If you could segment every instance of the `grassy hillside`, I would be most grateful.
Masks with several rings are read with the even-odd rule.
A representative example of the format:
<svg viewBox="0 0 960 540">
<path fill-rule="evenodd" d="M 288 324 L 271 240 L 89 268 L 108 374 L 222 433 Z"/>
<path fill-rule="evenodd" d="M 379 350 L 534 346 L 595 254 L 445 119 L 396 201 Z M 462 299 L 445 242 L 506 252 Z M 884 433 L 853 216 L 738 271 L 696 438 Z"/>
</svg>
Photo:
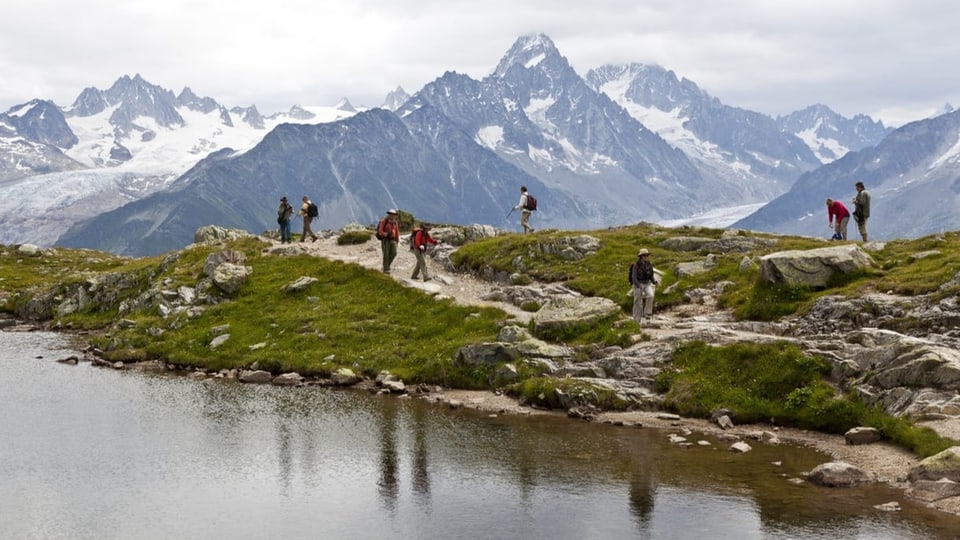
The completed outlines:
<svg viewBox="0 0 960 540">
<path fill-rule="evenodd" d="M 249 238 L 229 242 L 227 247 L 244 253 L 253 274 L 235 296 L 220 294 L 203 277 L 204 260 L 224 246 L 195 246 L 161 257 L 130 259 L 87 250 L 57 249 L 41 257 L 20 256 L 12 246 L 0 249 L 0 311 L 19 312 L 32 298 L 65 296 L 71 287 L 112 276 L 117 290 L 108 303 L 81 306 L 69 313 L 54 314 L 49 322 L 54 327 L 92 330 L 91 339 L 109 360 L 161 360 L 180 367 L 210 370 L 256 367 L 277 373 L 295 371 L 306 376 L 325 376 L 344 366 L 371 377 L 386 369 L 410 382 L 427 382 L 462 388 L 490 388 L 496 380 L 493 368 L 466 368 L 453 360 L 458 350 L 466 344 L 495 341 L 500 328 L 511 320 L 499 309 L 460 306 L 401 285 L 386 275 L 354 265 L 306 256 L 282 257 L 263 254 L 264 242 Z M 507 235 L 466 244 L 455 252 L 452 260 L 462 271 L 510 273 L 516 282 L 559 282 L 586 295 L 608 297 L 623 307 L 623 319 L 629 319 L 627 269 L 641 246 L 650 250 L 653 264 L 666 272 L 657 297 L 660 311 L 683 303 L 685 292 L 727 282 L 718 301 L 744 319 L 770 320 L 804 311 L 822 294 L 857 296 L 877 291 L 909 295 L 956 296 L 960 282 L 954 278 L 960 265 L 960 233 L 886 243 L 882 250 L 869 252 L 877 264 L 869 271 L 842 277 L 821 290 L 793 286 L 773 287 L 760 283 L 758 269 L 741 264 L 770 252 L 829 246 L 819 239 L 751 234 L 772 244 L 749 252 L 713 253 L 716 264 L 704 273 L 679 279 L 673 271 L 677 264 L 703 260 L 707 253 L 662 248 L 663 241 L 683 236 L 721 238 L 723 229 L 670 229 L 647 225 L 583 232 L 546 231 L 533 235 Z M 950 443 L 858 403 L 823 382 L 824 371 L 815 360 L 798 359 L 799 351 L 783 352 L 781 344 L 764 350 L 751 349 L 748 356 L 780 358 L 776 392 L 761 392 L 746 383 L 770 376 L 770 362 L 743 363 L 742 378 L 730 381 L 737 395 L 732 398 L 706 382 L 720 378 L 708 369 L 720 359 L 735 363 L 746 354 L 735 347 L 703 349 L 691 343 L 678 348 L 676 365 L 659 379 L 669 408 L 700 416 L 739 397 L 739 413 L 748 418 L 776 417 L 779 422 L 836 432 L 857 423 L 885 426 L 887 436 L 925 454 Z M 554 389 L 583 390 L 584 379 L 544 377 L 535 369 L 519 369 L 521 379 L 509 389 L 530 402 L 551 406 Z M 639 331 L 632 321 L 607 320 L 601 328 L 582 328 L 562 338 L 569 346 L 588 348 L 597 342 L 624 343 L 624 335 Z M 146 299 L 175 291 L 184 285 L 210 297 L 200 310 L 184 310 L 165 315 Z M 599 251 L 579 259 L 563 255 L 559 246 L 576 234 L 588 234 L 601 242 Z M 596 390 L 597 404 L 608 409 L 625 405 L 608 391 Z M 300 292 L 286 292 L 285 286 L 301 276 L 318 280 Z M 212 349 L 211 341 L 222 332 L 231 336 L 223 345 Z M 918 322 L 905 319 L 890 323 L 908 328 Z M 692 353 L 709 361 L 682 361 Z"/>
</svg>

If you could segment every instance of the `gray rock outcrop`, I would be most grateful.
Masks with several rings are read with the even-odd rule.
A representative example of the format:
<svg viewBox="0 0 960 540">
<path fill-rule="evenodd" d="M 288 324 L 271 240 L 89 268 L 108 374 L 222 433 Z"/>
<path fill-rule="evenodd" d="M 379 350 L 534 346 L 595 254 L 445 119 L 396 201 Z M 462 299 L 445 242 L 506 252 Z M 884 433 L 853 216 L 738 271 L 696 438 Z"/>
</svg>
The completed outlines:
<svg viewBox="0 0 960 540">
<path fill-rule="evenodd" d="M 798 250 L 773 253 L 760 257 L 760 271 L 762 279 L 771 284 L 800 284 L 818 288 L 825 287 L 835 273 L 850 273 L 870 268 L 874 263 L 873 259 L 855 243 L 809 250 Z"/>
<path fill-rule="evenodd" d="M 960 446 L 954 446 L 932 456 L 925 458 L 916 466 L 910 470 L 908 478 L 911 482 L 915 482 L 919 480 L 928 480 L 935 481 L 945 478 L 954 482 L 960 482 Z"/>
<path fill-rule="evenodd" d="M 535 335 L 552 332 L 560 332 L 579 325 L 591 325 L 619 314 L 620 308 L 617 304 L 607 298 L 597 297 L 585 297 L 573 298 L 565 297 L 563 298 L 553 298 L 536 313 L 533 318 L 534 330 Z"/>
</svg>

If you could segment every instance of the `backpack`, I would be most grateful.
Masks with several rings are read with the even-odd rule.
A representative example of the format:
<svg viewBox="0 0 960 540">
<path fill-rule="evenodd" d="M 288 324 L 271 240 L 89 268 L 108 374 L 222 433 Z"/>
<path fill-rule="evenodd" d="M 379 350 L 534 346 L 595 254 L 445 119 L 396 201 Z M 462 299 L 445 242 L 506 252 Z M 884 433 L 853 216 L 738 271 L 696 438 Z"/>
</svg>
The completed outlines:
<svg viewBox="0 0 960 540">
<path fill-rule="evenodd" d="M 384 220 L 381 220 L 378 224 L 375 232 L 375 236 L 377 240 L 383 240 L 385 237 L 381 232 Z"/>
<path fill-rule="evenodd" d="M 409 239 L 409 250 L 414 251 L 416 248 L 416 236 L 419 229 L 413 229 L 410 234 Z"/>
<path fill-rule="evenodd" d="M 635 263 L 631 263 L 629 267 L 628 276 L 628 282 L 632 285 L 634 284 L 635 268 Z"/>
<path fill-rule="evenodd" d="M 537 211 L 537 199 L 533 196 L 528 193 L 526 197 L 526 204 L 525 209 L 531 211 Z"/>
<path fill-rule="evenodd" d="M 307 212 L 307 216 L 313 218 L 318 216 L 318 208 L 316 204 L 312 202 L 310 202 L 308 206 Z"/>
</svg>

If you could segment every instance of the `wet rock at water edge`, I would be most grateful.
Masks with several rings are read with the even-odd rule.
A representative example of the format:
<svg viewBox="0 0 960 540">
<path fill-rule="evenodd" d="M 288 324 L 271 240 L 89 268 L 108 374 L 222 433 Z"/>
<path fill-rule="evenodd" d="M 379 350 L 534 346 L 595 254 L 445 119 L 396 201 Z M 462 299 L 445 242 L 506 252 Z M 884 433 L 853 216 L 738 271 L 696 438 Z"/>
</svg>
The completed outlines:
<svg viewBox="0 0 960 540">
<path fill-rule="evenodd" d="M 818 466 L 806 474 L 808 480 L 819 485 L 829 487 L 852 487 L 870 483 L 874 480 L 870 474 L 860 468 L 844 462 L 829 462 Z"/>
</svg>

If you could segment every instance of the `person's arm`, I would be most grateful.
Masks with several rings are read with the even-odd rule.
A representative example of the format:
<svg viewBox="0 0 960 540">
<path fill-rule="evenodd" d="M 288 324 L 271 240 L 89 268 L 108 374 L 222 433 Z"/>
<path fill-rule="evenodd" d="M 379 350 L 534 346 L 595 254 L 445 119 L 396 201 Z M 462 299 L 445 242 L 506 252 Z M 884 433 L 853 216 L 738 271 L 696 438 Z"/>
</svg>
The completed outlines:
<svg viewBox="0 0 960 540">
<path fill-rule="evenodd" d="M 526 205 L 526 201 L 527 195 L 525 194 L 521 194 L 520 199 L 518 203 L 514 208 L 515 209 L 523 209 Z"/>
</svg>

